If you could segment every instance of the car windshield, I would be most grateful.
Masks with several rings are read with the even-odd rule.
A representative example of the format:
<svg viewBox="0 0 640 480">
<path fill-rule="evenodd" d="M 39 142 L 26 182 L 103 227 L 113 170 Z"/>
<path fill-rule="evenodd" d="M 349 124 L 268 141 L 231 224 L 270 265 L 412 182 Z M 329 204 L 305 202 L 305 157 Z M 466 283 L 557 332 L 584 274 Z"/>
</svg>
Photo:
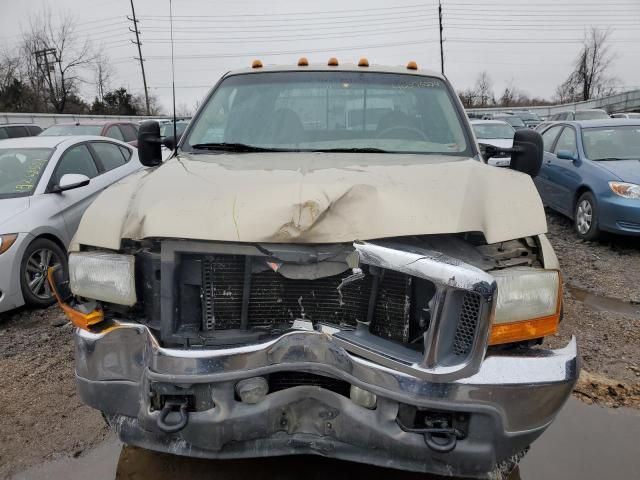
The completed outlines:
<svg viewBox="0 0 640 480">
<path fill-rule="evenodd" d="M 504 124 L 496 123 L 494 124 L 472 124 L 474 132 L 477 138 L 482 139 L 514 139 L 515 131 L 510 125 Z"/>
<path fill-rule="evenodd" d="M 54 125 L 49 127 L 39 134 L 42 136 L 59 136 L 82 135 L 100 135 L 103 128 L 101 125 Z"/>
<path fill-rule="evenodd" d="M 182 148 L 190 152 L 201 148 L 215 148 L 215 144 L 242 145 L 254 148 L 299 151 L 353 151 L 364 150 L 382 152 L 439 154 L 471 156 L 471 144 L 467 140 L 460 115 L 444 82 L 437 78 L 406 74 L 350 72 L 309 72 L 270 72 L 229 76 L 221 83 L 198 116 Z"/>
<path fill-rule="evenodd" d="M 0 149 L 0 198 L 7 198 L 31 195 L 53 151 L 51 148 L 13 148 L 11 149 Z"/>
<path fill-rule="evenodd" d="M 575 120 L 583 120 L 602 119 L 606 119 L 610 118 L 606 112 L 598 110 L 588 110 L 584 111 L 575 111 Z"/>
<path fill-rule="evenodd" d="M 599 127 L 586 128 L 582 129 L 583 144 L 586 157 L 591 160 L 636 160 L 640 159 L 640 125 L 629 125 L 631 126 Z"/>
<path fill-rule="evenodd" d="M 511 116 L 495 117 L 496 121 L 497 120 L 503 121 L 509 123 L 511 126 L 516 127 L 524 127 L 525 125 L 523 121 L 520 117 L 513 115 L 514 116 L 509 115 Z"/>
</svg>

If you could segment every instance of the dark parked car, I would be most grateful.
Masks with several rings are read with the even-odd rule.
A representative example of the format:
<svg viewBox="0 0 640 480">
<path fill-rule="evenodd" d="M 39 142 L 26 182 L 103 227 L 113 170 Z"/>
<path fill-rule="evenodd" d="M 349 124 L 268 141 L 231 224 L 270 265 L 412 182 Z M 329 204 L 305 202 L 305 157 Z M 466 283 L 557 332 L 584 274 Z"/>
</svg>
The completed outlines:
<svg viewBox="0 0 640 480">
<path fill-rule="evenodd" d="M 513 127 L 516 130 L 524 128 L 528 128 L 520 117 L 512 114 L 500 114 L 498 115 L 494 115 L 490 118 L 493 120 L 499 120 L 507 123 Z"/>
<path fill-rule="evenodd" d="M 51 126 L 44 130 L 40 135 L 45 136 L 93 135 L 102 136 L 111 138 L 126 142 L 133 146 L 137 146 L 137 137 L 138 129 L 137 125 L 131 122 L 103 121 L 85 121 L 87 122 L 66 123 L 62 123 Z"/>
<path fill-rule="evenodd" d="M 544 144 L 544 160 L 539 174 L 534 180 L 545 205 L 573 219 L 577 235 L 582 239 L 593 240 L 603 231 L 632 235 L 640 235 L 640 120 L 620 119 L 609 119 L 558 123 L 550 126 L 542 133 Z"/>
<path fill-rule="evenodd" d="M 599 109 L 591 109 L 587 110 L 565 111 L 556 113 L 550 116 L 548 120 L 555 121 L 589 120 L 604 119 L 608 119 L 610 118 L 606 111 Z"/>
<path fill-rule="evenodd" d="M 518 117 L 523 120 L 526 127 L 530 128 L 534 128 L 541 123 L 541 119 L 536 113 L 529 111 L 517 111 L 512 114 Z"/>
<path fill-rule="evenodd" d="M 34 136 L 38 135 L 42 132 L 42 128 L 37 125 L 33 124 L 2 124 L 0 127 L 0 139 L 16 138 Z"/>
</svg>

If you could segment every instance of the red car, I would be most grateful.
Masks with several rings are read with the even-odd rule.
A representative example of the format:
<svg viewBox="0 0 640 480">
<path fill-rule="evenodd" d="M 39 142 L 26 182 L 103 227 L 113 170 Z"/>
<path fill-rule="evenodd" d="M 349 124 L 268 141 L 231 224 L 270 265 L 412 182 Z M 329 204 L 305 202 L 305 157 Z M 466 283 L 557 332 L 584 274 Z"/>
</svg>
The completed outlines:
<svg viewBox="0 0 640 480">
<path fill-rule="evenodd" d="M 137 125 L 131 122 L 115 121 L 85 121 L 73 123 L 61 123 L 53 125 L 45 129 L 40 135 L 43 136 L 59 136 L 82 135 L 91 135 L 104 136 L 126 142 L 133 146 L 137 146 L 137 138 L 138 130 Z"/>
</svg>

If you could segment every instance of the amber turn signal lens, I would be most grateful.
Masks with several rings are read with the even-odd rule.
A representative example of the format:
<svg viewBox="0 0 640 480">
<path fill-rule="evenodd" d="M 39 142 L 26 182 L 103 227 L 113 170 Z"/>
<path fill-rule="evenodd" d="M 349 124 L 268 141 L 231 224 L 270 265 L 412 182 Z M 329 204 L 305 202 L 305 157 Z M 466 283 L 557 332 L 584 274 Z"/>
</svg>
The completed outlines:
<svg viewBox="0 0 640 480">
<path fill-rule="evenodd" d="M 252 62 L 252 68 L 262 68 L 263 65 L 261 61 L 257 59 Z"/>
<path fill-rule="evenodd" d="M 338 62 L 337 58 L 333 57 L 331 57 L 328 61 L 328 66 L 338 66 Z"/>
<path fill-rule="evenodd" d="M 17 238 L 17 234 L 7 234 L 5 235 L 0 235 L 0 254 L 1 254 L 8 250 L 11 246 L 15 242 Z"/>
<path fill-rule="evenodd" d="M 308 59 L 305 57 L 301 57 L 298 61 L 298 66 L 308 66 L 309 64 Z"/>
<path fill-rule="evenodd" d="M 408 69 L 413 70 L 417 70 L 418 68 L 417 63 L 414 61 L 409 61 L 406 67 Z"/>
<path fill-rule="evenodd" d="M 91 326 L 99 323 L 104 320 L 104 313 L 100 308 L 87 313 L 84 313 L 73 308 L 62 300 L 59 293 L 58 286 L 56 285 L 55 274 L 59 267 L 57 266 L 48 268 L 47 277 L 50 285 L 56 299 L 61 308 L 73 325 L 84 330 L 89 330 Z"/>
<path fill-rule="evenodd" d="M 492 326 L 490 334 L 489 345 L 495 345 L 535 339 L 551 335 L 557 332 L 559 323 L 559 314 L 555 314 L 550 316 L 537 319 L 508 323 L 496 324 Z"/>
</svg>

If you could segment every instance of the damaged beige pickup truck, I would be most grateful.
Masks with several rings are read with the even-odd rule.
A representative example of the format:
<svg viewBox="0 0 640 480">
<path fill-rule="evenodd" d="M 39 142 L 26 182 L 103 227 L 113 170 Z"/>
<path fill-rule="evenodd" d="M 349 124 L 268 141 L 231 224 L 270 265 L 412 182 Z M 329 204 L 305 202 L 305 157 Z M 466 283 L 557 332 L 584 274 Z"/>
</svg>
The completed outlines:
<svg viewBox="0 0 640 480">
<path fill-rule="evenodd" d="M 339 65 L 332 64 L 250 68 L 226 74 L 212 90 L 176 146 L 172 138 L 161 139 L 157 122 L 146 122 L 140 127 L 139 158 L 148 167 L 104 191 L 86 212 L 70 249 L 68 271 L 49 272 L 60 302 L 75 325 L 76 375 L 82 401 L 101 411 L 125 443 L 159 451 L 204 458 L 234 458 L 314 454 L 406 470 L 495 479 L 512 469 L 534 440 L 548 427 L 570 394 L 578 374 L 575 339 L 558 351 L 543 348 L 543 338 L 556 332 L 561 313 L 562 283 L 557 259 L 546 236 L 545 213 L 531 178 L 540 167 L 543 146 L 536 131 L 518 130 L 512 149 L 480 148 L 454 90 L 443 76 L 416 68 Z M 510 154 L 511 169 L 487 166 L 487 155 Z M 176 151 L 169 160 L 161 162 L 160 142 Z"/>
</svg>

